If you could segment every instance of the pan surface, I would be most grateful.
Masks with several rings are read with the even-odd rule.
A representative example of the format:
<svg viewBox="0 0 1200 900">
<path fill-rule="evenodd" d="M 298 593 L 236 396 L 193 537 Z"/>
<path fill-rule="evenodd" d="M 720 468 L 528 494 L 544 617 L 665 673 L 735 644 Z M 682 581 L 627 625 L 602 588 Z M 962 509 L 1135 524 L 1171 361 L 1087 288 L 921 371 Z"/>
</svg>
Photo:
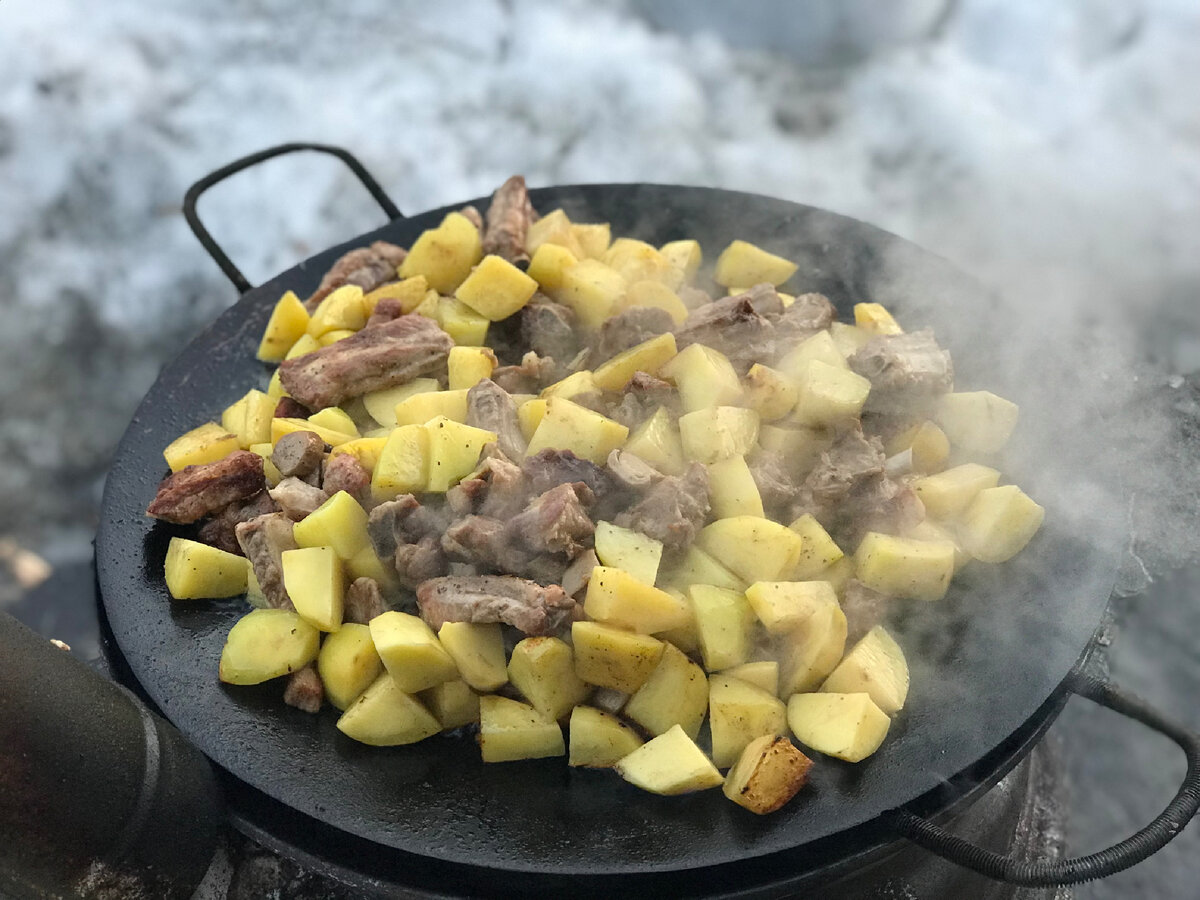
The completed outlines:
<svg viewBox="0 0 1200 900">
<path fill-rule="evenodd" d="M 1086 646 L 1105 608 L 1120 556 L 1120 517 L 1087 489 L 1085 453 L 1038 424 L 1053 421 L 1054 411 L 1027 405 L 1004 471 L 1047 507 L 1046 526 L 1023 553 L 1004 566 L 968 566 L 941 603 L 908 608 L 894 625 L 913 671 L 910 697 L 879 752 L 860 765 L 817 756 L 810 786 L 774 816 L 753 817 L 714 791 L 666 799 L 639 791 L 608 772 L 571 770 L 562 759 L 483 765 L 470 738 L 440 736 L 409 747 L 378 749 L 357 744 L 337 732 L 333 709 L 312 717 L 282 704 L 280 682 L 250 688 L 221 685 L 216 667 L 227 631 L 246 608 L 243 600 L 171 601 L 162 578 L 169 537 L 192 532 L 153 521 L 143 513 L 165 471 L 161 450 L 172 438 L 219 413 L 252 386 L 265 387 L 271 370 L 253 357 L 272 306 L 286 288 L 307 296 L 333 261 L 346 250 L 381 238 L 408 246 L 424 228 L 435 226 L 450 208 L 402 219 L 325 252 L 246 294 L 165 368 L 143 401 L 121 442 L 107 483 L 96 547 L 99 586 L 112 633 L 139 684 L 168 719 L 217 764 L 270 798 L 346 833 L 417 857 L 502 870 L 567 876 L 662 873 L 715 866 L 791 851 L 868 823 L 882 812 L 911 802 L 945 786 L 1015 734 L 1047 702 Z M 809 207 L 745 193 L 656 185 L 599 185 L 549 188 L 530 192 L 539 211 L 562 206 L 574 221 L 609 221 L 617 234 L 659 242 L 695 236 L 710 257 L 734 238 L 749 239 L 800 263 L 795 289 L 825 292 L 845 317 L 854 301 L 883 301 L 910 327 L 932 325 L 956 359 L 956 389 L 989 389 L 1025 401 L 1020 385 L 1005 383 L 1003 307 L 945 261 L 873 226 Z M 964 346 L 980 334 L 993 335 L 987 346 Z"/>
</svg>

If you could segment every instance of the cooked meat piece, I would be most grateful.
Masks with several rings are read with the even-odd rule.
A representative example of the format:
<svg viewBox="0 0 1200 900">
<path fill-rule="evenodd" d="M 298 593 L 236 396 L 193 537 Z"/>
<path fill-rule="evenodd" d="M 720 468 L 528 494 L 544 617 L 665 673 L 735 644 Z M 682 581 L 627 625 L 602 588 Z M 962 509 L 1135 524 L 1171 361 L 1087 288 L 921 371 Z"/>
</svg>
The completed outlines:
<svg viewBox="0 0 1200 900">
<path fill-rule="evenodd" d="M 580 458 L 570 451 L 548 448 L 522 461 L 521 467 L 528 479 L 530 493 L 535 496 L 544 493 L 557 485 L 581 482 L 587 486 L 595 496 L 604 496 L 611 488 L 611 478 L 605 470 L 588 460 Z"/>
<path fill-rule="evenodd" d="M 440 547 L 440 536 L 447 524 L 446 512 L 423 507 L 410 493 L 376 506 L 368 517 L 368 534 L 380 559 L 393 562 L 401 582 L 405 587 L 414 588 L 423 580 L 445 574 L 447 570 L 447 560 Z"/>
<path fill-rule="evenodd" d="M 147 508 L 147 515 L 176 524 L 189 524 L 214 513 L 234 502 L 252 497 L 266 487 L 262 457 L 248 451 L 238 450 L 220 460 L 205 464 L 188 466 L 166 477 L 160 485 L 155 497 Z"/>
<path fill-rule="evenodd" d="M 865 412 L 925 412 L 938 397 L 952 389 L 953 369 L 950 354 L 939 347 L 930 329 L 910 333 L 877 336 L 858 349 L 848 360 L 851 369 L 871 381 L 871 390 L 864 408 Z"/>
<path fill-rule="evenodd" d="M 468 390 L 467 397 L 468 408 L 466 424 L 497 433 L 498 448 L 510 459 L 517 459 L 523 456 L 527 445 L 520 427 L 516 404 L 510 395 L 490 379 L 483 379 Z"/>
<path fill-rule="evenodd" d="M 311 415 L 311 411 L 305 406 L 294 399 L 295 398 L 285 396 L 280 398 L 273 413 L 273 417 L 292 418 L 301 418 L 306 419 Z"/>
<path fill-rule="evenodd" d="M 774 321 L 777 347 L 780 353 L 792 348 L 805 339 L 826 328 L 836 319 L 836 311 L 832 303 L 821 293 L 807 293 L 796 296 L 792 305 L 786 308 Z"/>
<path fill-rule="evenodd" d="M 784 518 L 800 491 L 800 486 L 790 474 L 781 453 L 758 449 L 747 459 L 747 463 L 768 514 L 773 518 L 779 519 Z M 782 514 L 773 515 L 777 511 Z"/>
<path fill-rule="evenodd" d="M 527 192 L 525 180 L 522 176 L 513 175 L 496 190 L 487 211 L 486 228 L 483 233 L 482 248 L 484 254 L 495 254 L 515 264 L 528 262 L 529 257 L 525 250 L 526 234 L 535 214 Z"/>
<path fill-rule="evenodd" d="M 701 528 L 710 509 L 707 470 L 701 463 L 691 463 L 684 476 L 666 476 L 659 481 L 631 508 L 616 517 L 615 524 L 638 531 L 664 543 L 664 549 L 682 550 L 692 543 L 697 532 Z"/>
<path fill-rule="evenodd" d="M 492 372 L 491 380 L 510 394 L 537 394 L 545 387 L 557 380 L 559 368 L 554 359 L 548 357 L 543 358 L 531 350 L 523 355 L 521 365 L 499 367 Z"/>
<path fill-rule="evenodd" d="M 344 599 L 343 622 L 354 624 L 368 624 L 370 620 L 383 613 L 387 608 L 380 586 L 374 579 L 367 577 L 358 577 L 350 584 L 346 591 Z"/>
<path fill-rule="evenodd" d="M 579 340 L 576 331 L 576 315 L 570 308 L 539 293 L 520 311 L 521 338 L 524 346 L 537 353 L 539 357 L 547 357 L 559 360 L 571 360 L 580 351 Z"/>
<path fill-rule="evenodd" d="M 841 608 L 847 619 L 847 632 L 846 645 L 847 651 L 869 631 L 884 620 L 891 598 L 887 595 L 869 588 L 856 579 L 850 579 L 846 584 L 841 601 Z"/>
<path fill-rule="evenodd" d="M 686 307 L 690 310 L 711 304 L 716 299 L 702 289 L 688 285 L 684 285 L 679 288 L 677 294 Z"/>
<path fill-rule="evenodd" d="M 644 492 L 664 477 L 662 473 L 636 455 L 625 451 L 613 450 L 607 458 L 606 468 L 613 480 L 622 487 L 640 492 Z"/>
<path fill-rule="evenodd" d="M 293 521 L 283 513 L 270 513 L 236 525 L 236 538 L 253 569 L 261 591 L 271 607 L 291 609 L 292 604 L 283 582 L 281 557 L 283 551 L 298 548 L 293 533 Z"/>
<path fill-rule="evenodd" d="M 371 489 L 371 476 L 354 455 L 344 453 L 331 457 L 324 466 L 322 482 L 322 488 L 329 497 L 340 491 L 345 491 L 365 509 L 369 510 L 373 504 Z"/>
<path fill-rule="evenodd" d="M 523 509 L 532 493 L 528 478 L 521 467 L 505 459 L 493 458 L 485 461 L 481 469 L 487 480 L 487 491 L 477 509 L 480 514 L 506 521 Z"/>
<path fill-rule="evenodd" d="M 454 343 L 452 339 L 431 320 L 420 315 L 407 315 L 391 321 L 365 327 L 355 334 L 311 353 L 281 362 L 279 370 L 283 387 L 298 400 L 313 409 L 322 409 L 369 392 L 406 383 L 415 378 L 442 368 Z"/>
<path fill-rule="evenodd" d="M 868 439 L 858 429 L 848 432 L 837 439 L 830 449 L 822 453 L 820 459 L 806 479 L 797 497 L 797 504 L 793 511 L 793 518 L 807 512 L 811 513 L 827 528 L 837 517 L 839 505 L 855 490 L 871 478 L 883 476 L 885 458 L 881 443 L 876 438 Z"/>
<path fill-rule="evenodd" d="M 399 545 L 394 556 L 394 563 L 400 582 L 404 587 L 414 590 L 422 583 L 429 579 L 445 575 L 448 570 L 448 561 L 442 549 L 438 538 L 431 536 L 425 536 L 413 543 Z"/>
<path fill-rule="evenodd" d="M 884 474 L 868 479 L 844 501 L 829 531 L 841 546 L 854 547 L 869 530 L 893 534 L 905 532 L 925 519 L 925 506 L 911 487 Z"/>
<path fill-rule="evenodd" d="M 609 416 L 631 430 L 654 414 L 659 407 L 666 407 L 673 418 L 678 418 L 681 411 L 677 392 L 670 383 L 650 374 L 640 371 L 635 373 L 622 394 L 619 403 L 611 408 Z"/>
<path fill-rule="evenodd" d="M 575 558 L 563 573 L 561 580 L 561 585 L 565 593 L 576 598 L 587 586 L 590 581 L 592 570 L 600 564 L 599 560 L 594 550 L 586 550 Z"/>
<path fill-rule="evenodd" d="M 512 626 L 528 635 L 542 635 L 557 631 L 569 622 L 575 614 L 576 604 L 558 585 L 543 586 L 531 581 L 511 576 L 496 576 L 454 577 L 436 578 L 421 584 L 417 591 L 417 600 L 422 618 L 436 631 L 447 621 L 483 623 L 501 622 Z"/>
<path fill-rule="evenodd" d="M 347 284 L 356 284 L 366 291 L 372 290 L 386 283 L 397 280 L 397 269 L 408 253 L 404 248 L 382 241 L 376 241 L 368 247 L 351 250 L 336 261 L 322 279 L 319 287 L 308 299 L 305 304 L 310 312 L 316 309 L 322 299 L 337 288 Z"/>
<path fill-rule="evenodd" d="M 761 284 L 742 294 L 724 298 L 693 310 L 683 324 L 675 329 L 677 345 L 681 350 L 696 342 L 723 352 L 737 368 L 743 371 L 755 362 L 771 355 L 774 345 L 774 327 L 769 316 L 777 316 L 783 308 L 775 288 L 768 284 Z"/>
<path fill-rule="evenodd" d="M 367 528 L 369 537 L 379 559 L 385 561 L 393 559 L 400 544 L 410 543 L 409 534 L 404 525 L 405 521 L 421 504 L 411 493 L 398 496 L 395 500 L 380 503 L 370 511 Z"/>
<path fill-rule="evenodd" d="M 397 319 L 405 314 L 401 301 L 393 297 L 385 297 L 376 303 L 366 323 L 366 327 L 373 326 Z"/>
<path fill-rule="evenodd" d="M 281 436 L 275 445 L 270 459 L 282 476 L 303 478 L 319 468 L 325 451 L 325 444 L 322 438 L 313 431 L 296 431 Z"/>
<path fill-rule="evenodd" d="M 482 216 L 478 209 L 472 205 L 467 205 L 460 209 L 458 212 L 470 221 L 482 235 L 484 230 L 484 221 Z"/>
<path fill-rule="evenodd" d="M 246 501 L 234 501 L 201 526 L 198 535 L 200 541 L 237 555 L 243 555 L 237 540 L 236 526 L 258 516 L 278 511 L 278 506 L 264 489 Z"/>
<path fill-rule="evenodd" d="M 525 510 L 507 522 L 510 541 L 525 550 L 547 553 L 564 553 L 569 558 L 574 558 L 584 549 L 586 541 L 594 535 L 594 525 L 583 508 L 595 499 L 590 489 L 582 483 L 559 485 L 535 498 Z"/>
<path fill-rule="evenodd" d="M 286 704 L 292 706 L 309 713 L 318 713 L 324 699 L 324 690 L 323 685 L 314 663 L 309 664 L 294 672 L 288 677 L 283 699 Z"/>
<path fill-rule="evenodd" d="M 525 575 L 534 554 L 510 539 L 508 522 L 480 515 L 469 515 L 449 525 L 441 540 L 441 548 L 451 559 L 475 564 L 484 570 L 497 571 L 507 574 Z"/>
<path fill-rule="evenodd" d="M 300 521 L 319 507 L 328 499 L 328 494 L 323 490 L 295 477 L 282 479 L 274 488 L 269 489 L 270 496 L 285 514 L 294 521 Z"/>
<path fill-rule="evenodd" d="M 594 364 L 599 365 L 622 352 L 652 338 L 670 331 L 674 326 L 674 321 L 668 312 L 660 308 L 635 306 L 607 319 L 601 327 L 595 347 Z"/>
</svg>

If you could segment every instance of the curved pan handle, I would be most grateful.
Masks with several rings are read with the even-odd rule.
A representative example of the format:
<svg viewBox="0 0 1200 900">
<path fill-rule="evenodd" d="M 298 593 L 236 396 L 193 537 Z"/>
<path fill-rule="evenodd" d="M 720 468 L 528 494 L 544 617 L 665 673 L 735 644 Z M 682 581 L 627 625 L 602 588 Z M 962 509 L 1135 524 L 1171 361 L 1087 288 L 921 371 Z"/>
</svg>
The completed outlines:
<svg viewBox="0 0 1200 900">
<path fill-rule="evenodd" d="M 1132 836 L 1104 850 L 1082 857 L 1057 860 L 1022 861 L 986 850 L 954 835 L 934 823 L 903 810 L 894 810 L 887 815 L 891 825 L 901 836 L 947 860 L 999 881 L 1027 887 L 1043 887 L 1076 884 L 1105 877 L 1134 866 L 1162 848 L 1184 828 L 1200 808 L 1200 735 L 1168 719 L 1140 699 L 1106 680 L 1076 673 L 1066 682 L 1069 690 L 1098 704 L 1133 719 L 1170 738 L 1183 750 L 1187 761 L 1187 771 L 1180 788 L 1171 802 L 1151 823 Z"/>
<path fill-rule="evenodd" d="M 268 148 L 236 160 L 195 182 L 186 192 L 183 204 L 184 217 L 198 240 L 241 294 L 253 287 L 214 239 L 200 220 L 196 207 L 197 200 L 206 190 L 230 176 L 271 158 L 298 151 L 315 151 L 330 154 L 340 159 L 349 167 L 391 220 L 401 218 L 402 214 L 378 183 L 358 160 L 346 150 L 337 146 L 312 143 L 288 143 Z"/>
</svg>

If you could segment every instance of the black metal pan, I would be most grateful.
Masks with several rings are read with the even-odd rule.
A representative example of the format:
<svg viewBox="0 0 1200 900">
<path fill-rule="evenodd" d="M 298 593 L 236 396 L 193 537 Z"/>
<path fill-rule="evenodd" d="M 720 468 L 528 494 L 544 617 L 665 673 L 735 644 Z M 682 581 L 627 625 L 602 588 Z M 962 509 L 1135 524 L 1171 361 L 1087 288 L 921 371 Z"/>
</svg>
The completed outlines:
<svg viewBox="0 0 1200 900">
<path fill-rule="evenodd" d="M 242 601 L 171 601 L 162 579 L 168 538 L 186 531 L 155 522 L 142 514 L 164 472 L 161 450 L 175 436 L 218 413 L 253 385 L 264 386 L 270 373 L 253 355 L 270 310 L 286 288 L 307 296 L 337 256 L 379 238 L 407 246 L 451 207 L 404 218 L 346 151 L 315 145 L 286 145 L 238 161 L 198 183 L 188 194 L 187 213 L 200 238 L 244 295 L 168 365 L 145 397 L 122 440 L 107 482 L 96 546 L 99 586 L 111 631 L 136 683 L 171 722 L 226 772 L 248 807 L 288 812 L 291 829 L 328 835 L 322 844 L 349 866 L 432 893 L 478 883 L 498 893 L 608 894 L 619 888 L 670 894 L 773 892 L 797 886 L 811 873 L 859 863 L 869 851 L 907 835 L 992 875 L 1035 883 L 1079 880 L 1117 870 L 1169 838 L 1200 805 L 1200 745 L 1183 730 L 1134 709 L 1073 672 L 1102 618 L 1120 558 L 1121 531 L 1101 507 L 1086 535 L 1077 531 L 1079 466 L 1090 463 L 1027 427 L 1012 454 L 1011 474 L 1048 507 L 1045 528 L 1016 560 L 1002 566 L 968 568 L 943 603 L 913 611 L 895 625 L 913 667 L 910 699 L 880 751 L 858 766 L 819 757 L 810 787 L 780 812 L 758 819 L 714 791 L 670 799 L 642 793 L 609 773 L 571 770 L 560 760 L 483 765 L 470 739 L 436 738 L 406 748 L 374 749 L 351 742 L 335 730 L 333 711 L 311 717 L 281 704 L 279 684 L 230 688 L 217 681 L 216 664 L 226 633 L 244 609 Z M 1132 839 L 1099 862 L 1022 873 L 949 844 L 921 816 L 937 816 L 1001 777 L 1051 722 L 1073 691 L 1080 691 L 1168 733 L 1189 752 L 1188 782 L 1147 838 Z M 713 189 L 643 184 L 551 187 L 531 192 L 538 210 L 563 207 L 575 221 L 611 221 L 614 231 L 656 242 L 695 236 L 710 254 L 740 236 L 799 261 L 798 288 L 825 292 L 845 314 L 853 302 L 878 299 L 904 315 L 923 315 L 954 353 L 961 385 L 1021 393 L 1006 382 L 997 352 L 959 346 L 951 309 L 975 308 L 984 326 L 1000 308 L 978 286 L 941 259 L 879 229 L 832 213 L 767 197 Z M 203 189 L 269 156 L 305 148 L 335 153 L 353 166 L 391 218 L 383 227 L 315 256 L 266 283 L 252 288 L 199 224 L 194 203 Z M 940 329 L 936 311 L 946 310 L 948 329 Z"/>
</svg>

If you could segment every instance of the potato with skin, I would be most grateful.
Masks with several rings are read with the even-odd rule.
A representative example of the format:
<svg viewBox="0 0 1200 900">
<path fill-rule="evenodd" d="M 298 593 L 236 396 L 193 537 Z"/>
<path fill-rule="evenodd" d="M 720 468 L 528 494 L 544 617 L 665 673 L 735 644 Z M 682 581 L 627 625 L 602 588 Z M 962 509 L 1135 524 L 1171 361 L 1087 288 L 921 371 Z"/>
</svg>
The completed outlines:
<svg viewBox="0 0 1200 900">
<path fill-rule="evenodd" d="M 275 609 L 254 609 L 236 622 L 230 631 L 223 648 L 219 666 L 219 677 L 222 682 L 243 685 L 256 684 L 297 671 L 317 658 L 320 645 L 319 631 L 291 610 Z"/>
<path fill-rule="evenodd" d="M 709 685 L 703 670 L 672 644 L 666 643 L 659 663 L 650 676 L 626 703 L 623 713 L 653 735 L 661 734 L 678 724 L 690 738 L 695 739 L 699 731 L 709 704 Z"/>
<path fill-rule="evenodd" d="M 890 716 L 903 709 L 909 687 L 909 670 L 903 650 L 883 626 L 875 626 L 856 644 L 822 684 L 820 691 L 836 693 L 867 693 L 878 707 Z"/>
<path fill-rule="evenodd" d="M 763 735 L 746 746 L 737 762 L 726 776 L 723 791 L 730 800 L 759 815 L 764 815 L 778 810 L 795 796 L 806 783 L 813 763 L 786 738 L 781 736 Z"/>
<path fill-rule="evenodd" d="M 441 731 L 441 725 L 433 715 L 415 696 L 402 690 L 387 673 L 383 673 L 348 707 L 336 723 L 338 729 L 354 740 L 373 746 L 394 746 L 415 743 Z"/>
<path fill-rule="evenodd" d="M 377 679 L 384 667 L 375 649 L 368 625 L 348 623 L 343 625 L 338 631 L 328 636 L 322 645 L 317 660 L 317 668 L 328 699 L 338 710 L 344 710 L 369 686 Z"/>
<path fill-rule="evenodd" d="M 538 712 L 550 719 L 557 720 L 566 715 L 572 708 L 586 699 L 592 689 L 575 674 L 575 653 L 569 644 L 559 638 L 551 636 L 535 636 L 522 639 L 514 648 L 507 667 L 507 678 Z"/>
<path fill-rule="evenodd" d="M 556 722 L 528 705 L 506 698 L 493 695 L 480 696 L 480 726 L 479 739 L 482 758 L 485 763 L 541 758 L 565 755 L 566 750 L 561 729 Z"/>
<path fill-rule="evenodd" d="M 750 683 L 726 674 L 710 675 L 708 697 L 710 726 L 712 738 L 712 761 L 719 768 L 727 768 L 735 763 L 748 743 L 763 735 L 781 735 L 786 733 L 787 725 L 785 704 L 775 696 Z"/>
<path fill-rule="evenodd" d="M 589 706 L 576 706 L 571 713 L 569 728 L 569 747 L 568 764 L 573 767 L 609 768 L 641 746 L 643 742 L 636 732 L 614 715 Z"/>
<path fill-rule="evenodd" d="M 165 562 L 165 580 L 170 596 L 175 599 L 219 598 L 235 596 L 247 590 L 248 566 L 245 558 L 209 545 L 176 536 L 171 538 Z"/>
<path fill-rule="evenodd" d="M 720 786 L 724 780 L 716 767 L 677 724 L 663 734 L 656 737 L 617 762 L 615 768 L 625 780 L 649 792 L 664 795 L 675 795 Z"/>
<path fill-rule="evenodd" d="M 800 693 L 789 698 L 787 710 L 788 725 L 799 742 L 818 752 L 851 762 L 858 762 L 874 753 L 882 743 L 889 729 L 891 720 L 865 693 L 840 694 L 836 693 Z"/>
<path fill-rule="evenodd" d="M 664 651 L 664 642 L 648 635 L 634 633 L 597 622 L 577 621 L 572 624 L 572 638 L 577 676 L 586 683 L 609 688 L 629 694 L 637 690 L 652 673 Z"/>
</svg>

